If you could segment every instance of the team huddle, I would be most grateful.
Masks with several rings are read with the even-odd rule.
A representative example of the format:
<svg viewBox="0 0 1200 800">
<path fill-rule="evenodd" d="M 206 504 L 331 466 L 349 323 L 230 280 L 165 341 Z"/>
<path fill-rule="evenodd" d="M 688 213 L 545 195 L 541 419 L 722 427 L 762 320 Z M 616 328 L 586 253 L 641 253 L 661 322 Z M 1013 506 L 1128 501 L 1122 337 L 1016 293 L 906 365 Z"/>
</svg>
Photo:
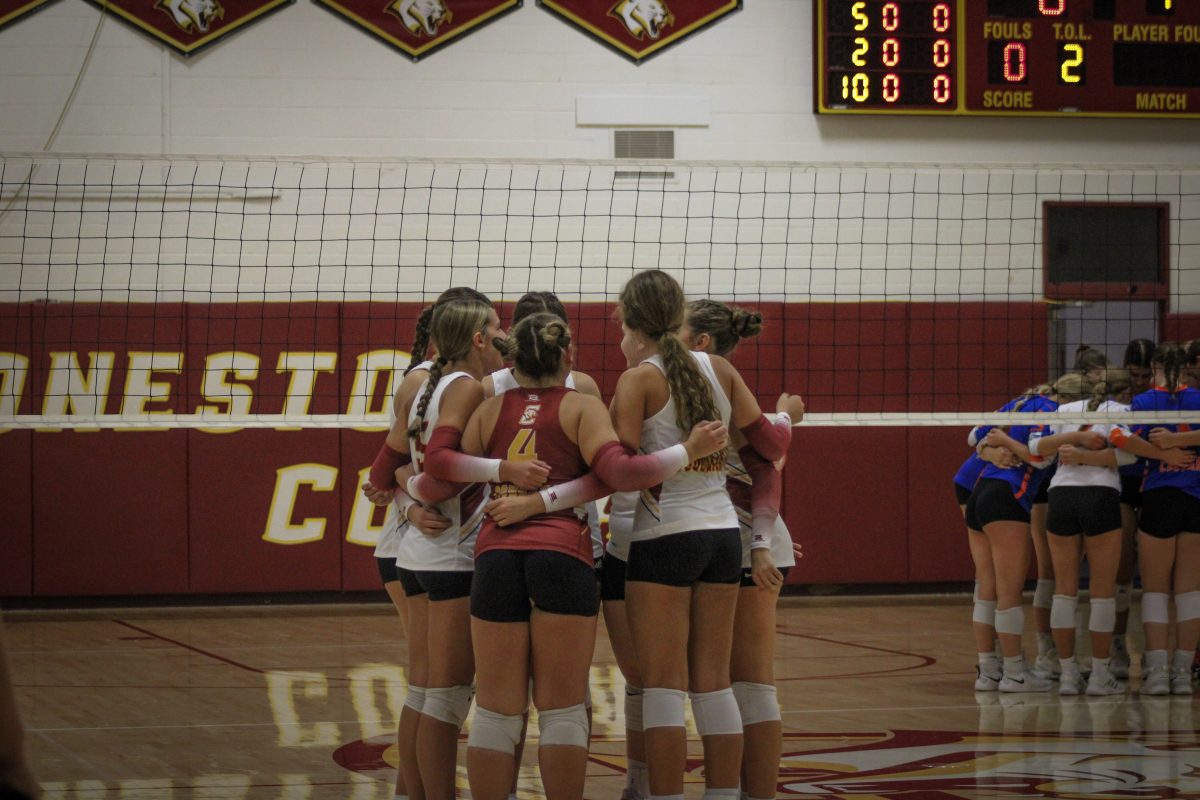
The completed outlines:
<svg viewBox="0 0 1200 800">
<path fill-rule="evenodd" d="M 393 425 L 362 489 L 373 502 L 391 507 L 376 555 L 382 579 L 407 628 L 409 689 L 399 724 L 396 796 L 420 800 L 454 799 L 459 733 L 474 698 L 475 710 L 465 751 L 468 780 L 475 800 L 502 800 L 515 796 L 531 698 L 538 712 L 538 769 L 550 800 L 583 797 L 591 724 L 589 674 L 600 611 L 626 685 L 627 800 L 682 798 L 686 754 L 685 701 L 690 700 L 697 731 L 704 742 L 706 798 L 775 797 L 783 730 L 773 674 L 776 601 L 796 552 L 779 515 L 782 464 L 804 407 L 799 398 L 784 393 L 768 417 L 726 355 L 761 328 L 762 316 L 709 300 L 687 302 L 680 284 L 660 270 L 637 273 L 622 289 L 617 306 L 626 368 L 607 407 L 594 380 L 572 369 L 576 344 L 563 305 L 550 292 L 530 292 L 517 303 L 507 333 L 489 299 L 470 288 L 449 289 L 418 320 L 411 365 L 393 400 Z M 607 541 L 601 534 L 597 502 L 611 496 Z"/>
<path fill-rule="evenodd" d="M 1145 640 L 1139 692 L 1146 695 L 1192 695 L 1192 663 L 1200 636 L 1200 500 L 1199 429 L 1155 422 L 1154 412 L 1200 411 L 1194 371 L 1200 361 L 1200 341 L 1183 348 L 1139 339 L 1129 343 L 1122 368 L 1113 368 L 1101 352 L 1081 347 L 1074 370 L 1054 383 L 1027 391 L 1000 410 L 1016 412 L 1145 412 L 1146 424 L 1097 424 L 1013 425 L 1006 430 L 982 425 L 971 431 L 969 443 L 977 449 L 953 479 L 966 523 L 976 574 L 973 622 L 978 658 L 976 691 L 1049 691 L 1056 684 L 1060 695 L 1111 695 L 1125 692 L 1131 664 L 1124 640 L 1135 568 L 1140 568 L 1142 587 L 1141 615 Z M 1038 578 L 1034 600 L 1039 655 L 1032 666 L 1025 663 L 1021 642 L 1025 622 L 1021 602 L 1032 543 L 1036 555 Z M 1086 555 L 1089 571 L 1088 631 L 1092 653 L 1090 674 L 1085 675 L 1074 652 L 1081 558 Z M 1174 623 L 1168 609 L 1172 595 L 1175 603 Z"/>
</svg>

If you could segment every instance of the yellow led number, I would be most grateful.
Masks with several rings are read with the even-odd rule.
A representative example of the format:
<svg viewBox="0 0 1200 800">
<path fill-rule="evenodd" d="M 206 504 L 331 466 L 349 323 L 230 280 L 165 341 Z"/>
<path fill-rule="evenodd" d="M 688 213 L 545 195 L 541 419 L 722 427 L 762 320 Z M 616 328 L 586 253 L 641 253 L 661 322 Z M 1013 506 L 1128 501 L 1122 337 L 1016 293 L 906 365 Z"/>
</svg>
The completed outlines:
<svg viewBox="0 0 1200 800">
<path fill-rule="evenodd" d="M 536 449 L 536 431 L 521 427 L 513 439 L 507 453 L 507 460 L 514 461 L 535 460 L 537 456 Z"/>
<path fill-rule="evenodd" d="M 851 13 L 856 23 L 853 30 L 860 31 L 866 30 L 869 24 L 869 19 L 864 10 L 866 6 L 866 2 L 855 2 L 851 9 Z"/>
<path fill-rule="evenodd" d="M 1082 65 L 1084 60 L 1084 47 L 1080 44 L 1068 43 L 1063 45 L 1063 52 L 1066 57 L 1062 63 L 1060 70 L 1062 82 L 1068 84 L 1080 83 L 1082 77 L 1073 71 Z"/>
</svg>

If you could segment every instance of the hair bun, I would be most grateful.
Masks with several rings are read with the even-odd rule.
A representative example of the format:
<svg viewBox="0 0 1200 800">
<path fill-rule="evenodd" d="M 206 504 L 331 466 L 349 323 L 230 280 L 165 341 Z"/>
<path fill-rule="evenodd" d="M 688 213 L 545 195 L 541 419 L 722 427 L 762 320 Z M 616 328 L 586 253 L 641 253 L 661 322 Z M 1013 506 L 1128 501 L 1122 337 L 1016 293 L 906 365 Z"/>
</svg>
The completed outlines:
<svg viewBox="0 0 1200 800">
<path fill-rule="evenodd" d="M 544 343 L 551 346 L 555 346 L 565 350 L 571 344 L 571 335 L 566 323 L 556 319 L 549 322 L 543 327 L 541 335 Z"/>
<path fill-rule="evenodd" d="M 762 328 L 763 316 L 757 312 L 737 308 L 732 310 L 732 316 L 731 325 L 734 332 L 739 338 L 748 338 L 758 335 Z"/>
</svg>

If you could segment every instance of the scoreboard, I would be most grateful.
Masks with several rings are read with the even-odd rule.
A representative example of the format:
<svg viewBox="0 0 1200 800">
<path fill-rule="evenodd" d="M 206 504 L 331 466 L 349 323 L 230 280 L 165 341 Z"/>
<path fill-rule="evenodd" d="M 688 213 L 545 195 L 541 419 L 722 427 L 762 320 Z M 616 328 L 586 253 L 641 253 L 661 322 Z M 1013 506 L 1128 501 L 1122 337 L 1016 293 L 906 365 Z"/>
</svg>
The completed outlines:
<svg viewBox="0 0 1200 800">
<path fill-rule="evenodd" d="M 1200 118 L 1200 0 L 815 0 L 815 111 L 825 114 L 1166 117 Z"/>
</svg>

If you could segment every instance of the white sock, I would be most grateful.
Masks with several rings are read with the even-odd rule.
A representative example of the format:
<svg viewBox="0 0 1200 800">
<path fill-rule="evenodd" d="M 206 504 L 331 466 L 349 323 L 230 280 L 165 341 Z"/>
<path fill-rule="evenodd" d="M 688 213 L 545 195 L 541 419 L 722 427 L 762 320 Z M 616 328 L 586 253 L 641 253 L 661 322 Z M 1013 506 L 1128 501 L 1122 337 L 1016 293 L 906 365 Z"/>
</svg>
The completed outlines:
<svg viewBox="0 0 1200 800">
<path fill-rule="evenodd" d="M 1168 662 L 1168 654 L 1166 650 L 1147 650 L 1144 655 L 1146 668 L 1159 667 L 1166 667 Z"/>
<path fill-rule="evenodd" d="M 1039 657 L 1046 655 L 1051 651 L 1055 649 L 1054 641 L 1052 635 L 1038 632 L 1037 636 L 1038 654 Z"/>
<path fill-rule="evenodd" d="M 1062 669 L 1064 673 L 1069 672 L 1078 674 L 1079 668 L 1075 655 L 1067 658 L 1060 658 L 1059 661 Z"/>
<path fill-rule="evenodd" d="M 1178 670 L 1189 670 L 1193 662 L 1194 654 L 1192 651 L 1182 650 L 1175 650 L 1172 661 L 1172 668 Z"/>
<path fill-rule="evenodd" d="M 1093 657 L 1091 662 L 1092 664 L 1092 673 L 1098 675 L 1101 679 L 1109 675 L 1110 659 L 1105 657 L 1104 659 Z"/>
<path fill-rule="evenodd" d="M 1003 660 L 1003 667 L 1005 674 L 1013 676 L 1024 672 L 1024 664 L 1022 655 L 1013 657 L 1005 657 Z"/>
</svg>

